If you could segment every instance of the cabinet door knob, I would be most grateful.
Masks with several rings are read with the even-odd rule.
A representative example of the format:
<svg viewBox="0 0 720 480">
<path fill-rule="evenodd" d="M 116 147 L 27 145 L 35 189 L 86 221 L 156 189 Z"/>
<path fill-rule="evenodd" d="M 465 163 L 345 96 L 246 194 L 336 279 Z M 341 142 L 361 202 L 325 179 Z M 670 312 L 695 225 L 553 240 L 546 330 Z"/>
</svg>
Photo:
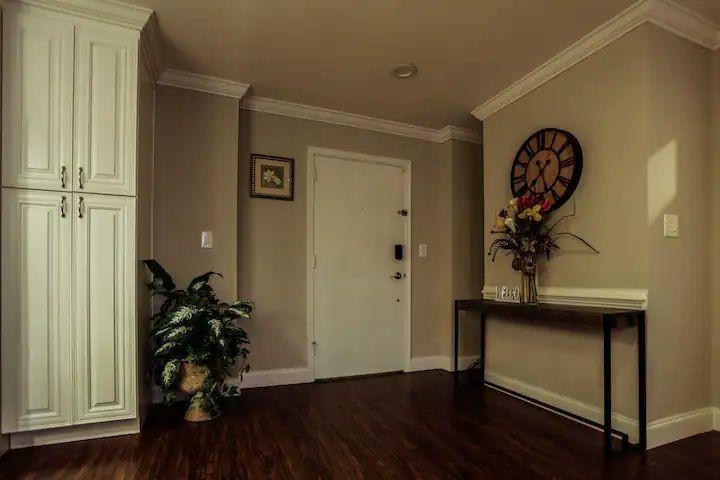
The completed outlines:
<svg viewBox="0 0 720 480">
<path fill-rule="evenodd" d="M 81 197 L 79 197 L 78 210 L 78 218 L 83 218 L 84 203 L 84 199 L 81 195 Z"/>
<path fill-rule="evenodd" d="M 83 167 L 79 167 L 78 172 L 78 184 L 80 189 L 84 189 L 84 185 L 83 181 L 84 177 L 84 172 Z"/>
<path fill-rule="evenodd" d="M 66 170 L 67 170 L 65 166 L 62 166 L 61 169 L 61 185 L 64 190 L 66 187 Z"/>
<path fill-rule="evenodd" d="M 62 196 L 61 200 L 61 204 L 60 208 L 61 218 L 65 218 L 66 216 L 66 196 Z"/>
</svg>

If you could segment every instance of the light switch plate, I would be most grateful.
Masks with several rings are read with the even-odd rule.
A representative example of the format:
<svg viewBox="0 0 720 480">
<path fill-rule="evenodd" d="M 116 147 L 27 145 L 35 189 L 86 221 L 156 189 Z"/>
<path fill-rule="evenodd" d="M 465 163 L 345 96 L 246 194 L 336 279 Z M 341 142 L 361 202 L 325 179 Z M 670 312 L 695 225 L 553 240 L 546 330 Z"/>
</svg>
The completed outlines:
<svg viewBox="0 0 720 480">
<path fill-rule="evenodd" d="M 673 238 L 679 236 L 679 219 L 678 215 L 674 214 L 664 214 L 664 236 Z"/>
<path fill-rule="evenodd" d="M 213 235 L 212 231 L 202 231 L 201 234 L 201 248 L 205 249 L 209 249 L 213 248 Z"/>
<path fill-rule="evenodd" d="M 419 258 L 427 258 L 428 254 L 428 248 L 427 244 L 420 244 L 419 246 L 419 250 L 418 252 Z"/>
</svg>

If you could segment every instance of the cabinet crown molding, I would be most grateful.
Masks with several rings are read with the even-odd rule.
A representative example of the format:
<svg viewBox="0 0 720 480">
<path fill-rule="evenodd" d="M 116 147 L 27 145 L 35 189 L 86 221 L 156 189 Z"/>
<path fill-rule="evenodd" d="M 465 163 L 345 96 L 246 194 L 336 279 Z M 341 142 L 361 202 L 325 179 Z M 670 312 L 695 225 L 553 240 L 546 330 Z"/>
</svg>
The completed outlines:
<svg viewBox="0 0 720 480">
<path fill-rule="evenodd" d="M 140 31 L 144 28 L 154 11 L 150 9 L 114 0 L 13 0 L 6 3 L 31 5 L 48 10 L 91 19 L 114 25 L 131 28 Z"/>
</svg>

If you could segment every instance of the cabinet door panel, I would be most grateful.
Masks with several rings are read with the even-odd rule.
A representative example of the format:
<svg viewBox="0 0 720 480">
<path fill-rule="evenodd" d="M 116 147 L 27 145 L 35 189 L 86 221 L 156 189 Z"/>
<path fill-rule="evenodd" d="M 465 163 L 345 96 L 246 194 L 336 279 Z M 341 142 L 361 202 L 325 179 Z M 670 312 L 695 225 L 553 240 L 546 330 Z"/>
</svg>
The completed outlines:
<svg viewBox="0 0 720 480">
<path fill-rule="evenodd" d="M 85 24 L 77 26 L 75 39 L 76 57 L 75 121 L 76 159 L 75 171 L 76 191 L 129 195 L 135 195 L 137 72 L 137 32 L 118 30 L 107 27 L 98 28 Z"/>
<path fill-rule="evenodd" d="M 58 192 L 46 192 L 4 188 L 2 192 L 2 427 L 3 433 L 70 425 L 72 412 L 71 327 L 71 247 L 72 221 L 69 214 L 70 198 Z"/>
<path fill-rule="evenodd" d="M 2 180 L 4 186 L 59 190 L 70 190 L 72 163 L 73 42 L 74 25 L 62 21 L 20 12 L 17 5 L 9 5 L 3 19 L 3 99 L 5 104 L 3 110 L 3 157 Z"/>
<path fill-rule="evenodd" d="M 74 194 L 75 305 L 74 318 L 75 323 L 76 423 L 87 423 L 136 417 L 136 372 L 135 249 L 135 199 L 115 196 Z"/>
</svg>

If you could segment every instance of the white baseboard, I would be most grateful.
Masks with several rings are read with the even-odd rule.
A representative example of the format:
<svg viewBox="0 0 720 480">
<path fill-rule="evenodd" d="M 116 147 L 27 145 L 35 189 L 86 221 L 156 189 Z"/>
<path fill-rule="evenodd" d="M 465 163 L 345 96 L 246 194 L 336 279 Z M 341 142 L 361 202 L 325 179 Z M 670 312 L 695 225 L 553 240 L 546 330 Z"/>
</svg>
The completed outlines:
<svg viewBox="0 0 720 480">
<path fill-rule="evenodd" d="M 227 381 L 231 384 L 240 385 L 242 389 L 251 388 L 275 386 L 308 383 L 314 382 L 314 376 L 310 368 L 306 367 L 299 367 L 297 368 L 292 368 L 269 370 L 250 371 L 249 373 L 243 375 L 243 380 L 241 384 L 237 381 Z"/>
<path fill-rule="evenodd" d="M 648 449 L 653 448 L 683 439 L 688 437 L 707 432 L 712 431 L 714 426 L 714 412 L 712 407 L 706 407 L 695 410 L 674 415 L 650 422 L 648 425 Z"/>
<path fill-rule="evenodd" d="M 406 372 L 413 372 L 438 369 L 448 371 L 453 371 L 454 366 L 452 357 L 440 355 L 436 356 L 414 357 L 410 359 L 410 367 Z M 458 362 L 460 370 L 464 370 L 479 357 L 475 355 L 473 356 L 461 356 Z"/>
<path fill-rule="evenodd" d="M 647 448 L 652 449 L 688 437 L 713 430 L 720 418 L 720 409 L 714 409 L 710 406 L 670 416 L 649 422 L 647 428 Z M 550 405 L 599 423 L 603 422 L 603 411 L 601 407 L 589 404 L 573 398 L 493 372 L 488 371 L 485 378 L 490 382 L 517 392 Z M 638 433 L 637 420 L 618 413 L 612 413 L 612 420 L 613 427 L 628 434 L 632 442 L 637 441 Z"/>
<path fill-rule="evenodd" d="M 406 372 L 413 372 L 440 369 L 449 371 L 451 367 L 450 362 L 450 357 L 439 355 L 437 356 L 413 357 L 410 360 L 409 368 Z"/>
<path fill-rule="evenodd" d="M 706 407 L 656 420 L 648 423 L 648 448 L 653 448 L 698 434 L 720 429 L 720 407 Z M 492 383 L 598 423 L 603 422 L 603 409 L 599 406 L 593 405 L 495 372 L 486 371 L 486 380 Z M 436 369 L 452 371 L 452 358 L 444 356 L 412 357 L 410 371 L 418 371 Z M 612 413 L 613 427 L 628 434 L 632 442 L 637 441 L 637 420 L 618 413 Z M 459 370 L 465 370 L 478 357 L 474 356 L 464 356 L 459 359 Z"/>
<path fill-rule="evenodd" d="M 140 428 L 138 419 L 126 420 L 107 422 L 50 429 L 15 433 L 10 435 L 10 449 L 16 449 L 37 446 L 101 438 L 139 433 Z"/>
<path fill-rule="evenodd" d="M 591 405 L 570 397 L 512 378 L 494 372 L 488 371 L 486 374 L 486 380 L 493 383 L 521 394 L 596 422 L 602 423 L 603 419 L 603 409 L 597 406 Z M 613 427 L 619 430 L 627 433 L 632 441 L 636 441 L 637 437 L 637 421 L 628 417 L 617 413 L 612 413 L 612 419 Z"/>
</svg>

